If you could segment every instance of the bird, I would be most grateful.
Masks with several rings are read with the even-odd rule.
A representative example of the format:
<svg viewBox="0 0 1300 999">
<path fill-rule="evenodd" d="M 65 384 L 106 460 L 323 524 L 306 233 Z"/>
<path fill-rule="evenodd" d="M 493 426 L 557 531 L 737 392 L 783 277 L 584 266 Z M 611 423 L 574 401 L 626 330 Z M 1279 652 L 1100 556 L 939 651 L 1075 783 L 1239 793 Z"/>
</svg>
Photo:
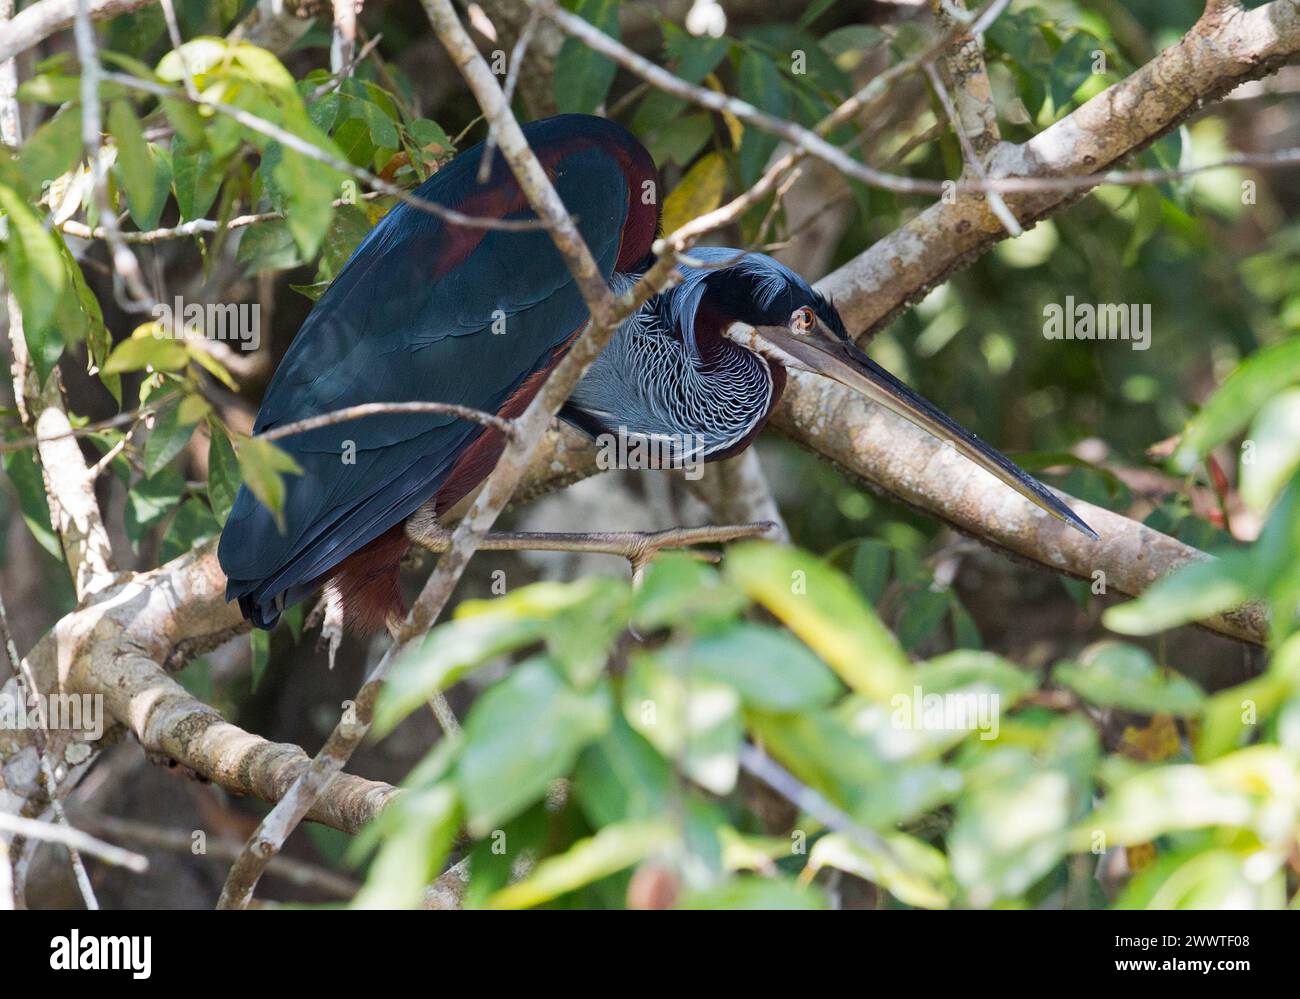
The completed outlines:
<svg viewBox="0 0 1300 999">
<path fill-rule="evenodd" d="M 289 346 L 265 393 L 252 430 L 255 434 L 367 402 L 455 402 L 508 420 L 521 413 L 591 319 L 583 297 L 545 228 L 488 229 L 449 221 L 402 201 L 367 234 L 317 302 Z M 677 266 L 679 283 L 650 299 L 621 324 L 558 415 L 591 438 L 671 442 L 669 460 L 716 461 L 739 453 L 755 439 L 778 403 L 791 369 L 827 376 L 938 437 L 1037 506 L 1095 539 L 1096 533 L 1056 495 L 857 349 L 835 305 L 794 271 L 761 252 L 702 246 Z M 393 624 L 403 613 L 398 569 L 409 548 L 404 522 L 427 503 L 443 518 L 489 475 L 506 442 L 500 429 L 453 414 L 409 411 L 373 414 L 278 438 L 301 472 L 285 476 L 284 506 L 273 513 L 243 485 L 223 527 L 217 555 L 232 599 L 255 627 L 272 628 L 283 612 L 325 584 L 338 596 L 347 630 L 364 633 Z M 654 263 L 661 222 L 658 171 L 648 150 L 613 119 L 566 113 L 524 124 L 522 130 L 613 291 L 627 290 Z M 483 142 L 455 156 L 414 191 L 417 196 L 469 215 L 515 221 L 536 218 L 500 151 L 493 152 L 486 180 L 481 180 Z"/>
</svg>

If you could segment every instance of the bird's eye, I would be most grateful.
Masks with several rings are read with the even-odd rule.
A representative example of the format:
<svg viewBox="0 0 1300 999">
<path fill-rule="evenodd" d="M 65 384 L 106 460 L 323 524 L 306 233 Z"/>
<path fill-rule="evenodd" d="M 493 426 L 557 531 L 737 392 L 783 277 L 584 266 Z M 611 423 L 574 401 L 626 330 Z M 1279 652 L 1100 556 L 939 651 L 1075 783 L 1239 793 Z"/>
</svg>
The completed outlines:
<svg viewBox="0 0 1300 999">
<path fill-rule="evenodd" d="M 805 334 L 812 332 L 816 325 L 816 318 L 812 309 L 805 306 L 796 310 L 791 318 L 790 327 L 794 333 Z"/>
</svg>

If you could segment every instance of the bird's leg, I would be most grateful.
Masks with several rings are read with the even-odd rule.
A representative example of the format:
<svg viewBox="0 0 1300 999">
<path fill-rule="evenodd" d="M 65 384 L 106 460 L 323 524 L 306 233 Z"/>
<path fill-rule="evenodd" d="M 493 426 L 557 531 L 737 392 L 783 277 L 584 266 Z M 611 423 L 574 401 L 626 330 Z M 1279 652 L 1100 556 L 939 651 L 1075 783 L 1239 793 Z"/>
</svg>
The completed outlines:
<svg viewBox="0 0 1300 999">
<path fill-rule="evenodd" d="M 777 526 L 771 522 L 764 521 L 747 524 L 673 528 L 652 532 L 621 531 L 617 532 L 493 532 L 484 536 L 477 547 L 481 550 L 495 551 L 545 550 L 609 554 L 627 558 L 636 572 L 660 551 L 666 549 L 688 549 L 695 545 L 725 543 L 745 538 L 759 537 L 771 533 Z M 454 532 L 421 511 L 406 522 L 406 536 L 415 545 L 433 552 L 443 552 L 449 548 Z M 691 552 L 692 556 L 718 562 L 719 554 L 712 552 Z"/>
</svg>

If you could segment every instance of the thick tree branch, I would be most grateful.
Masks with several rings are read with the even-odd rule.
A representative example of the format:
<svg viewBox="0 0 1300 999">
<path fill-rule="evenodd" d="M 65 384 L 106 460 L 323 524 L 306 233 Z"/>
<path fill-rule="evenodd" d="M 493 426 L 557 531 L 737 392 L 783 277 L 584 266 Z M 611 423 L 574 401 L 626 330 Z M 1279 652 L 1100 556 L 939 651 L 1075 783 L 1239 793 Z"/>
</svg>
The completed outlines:
<svg viewBox="0 0 1300 999">
<path fill-rule="evenodd" d="M 0 804 L 11 794 L 22 800 L 21 811 L 38 815 L 51 800 L 72 787 L 99 747 L 121 735 L 114 722 L 127 726 L 146 751 L 168 757 L 233 792 L 278 801 L 309 764 L 306 755 L 296 746 L 271 743 L 224 721 L 214 709 L 196 700 L 167 673 L 247 629 L 236 605 L 225 603 L 225 579 L 215 558 L 215 542 L 153 570 L 112 586 L 86 605 L 60 620 L 24 659 L 40 691 L 84 695 L 103 705 L 105 730 L 100 743 L 88 743 L 89 733 L 63 728 L 50 731 L 48 755 L 60 765 L 59 786 L 44 787 L 33 764 L 35 749 L 28 729 L 0 729 Z M 351 833 L 360 829 L 396 792 L 388 785 L 340 773 L 309 814 L 313 819 Z M 0 694 L 25 704 L 16 680 L 9 681 Z"/>
<path fill-rule="evenodd" d="M 1248 80 L 1268 74 L 1300 52 L 1300 4 L 1293 0 L 1275 0 L 1249 12 L 1231 6 L 1220 16 L 1207 14 L 1179 41 L 1132 74 L 1021 145 L 1001 144 L 991 152 L 987 169 L 991 177 L 1066 178 L 1072 189 L 1008 195 L 1006 201 L 1025 226 L 1075 201 L 1081 194 L 1076 184 L 1144 149 L 1206 104 Z M 849 328 L 866 337 L 1007 235 L 984 198 L 968 193 L 949 203 L 938 202 L 823 280 L 821 290 L 833 295 Z"/>
<path fill-rule="evenodd" d="M 18 13 L 12 20 L 0 27 L 0 63 L 9 60 L 56 33 L 72 26 L 77 12 L 78 0 L 40 0 Z M 149 6 L 154 0 L 88 0 L 90 16 L 97 21 Z"/>
<path fill-rule="evenodd" d="M 1001 139 L 991 87 L 979 39 L 955 21 L 944 0 L 931 0 L 931 6 L 937 23 L 947 31 L 956 32 L 956 38 L 939 62 L 944 84 L 952 94 L 956 110 L 955 125 L 966 138 L 978 158 L 986 155 Z M 964 0 L 946 0 L 958 9 L 965 9 Z"/>
</svg>

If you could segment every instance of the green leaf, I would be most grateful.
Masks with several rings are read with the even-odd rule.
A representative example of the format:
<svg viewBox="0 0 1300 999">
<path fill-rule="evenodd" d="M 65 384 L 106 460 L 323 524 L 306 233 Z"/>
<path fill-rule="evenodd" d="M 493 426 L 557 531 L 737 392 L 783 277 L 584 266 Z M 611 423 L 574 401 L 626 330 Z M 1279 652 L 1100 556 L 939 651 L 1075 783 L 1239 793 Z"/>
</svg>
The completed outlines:
<svg viewBox="0 0 1300 999">
<path fill-rule="evenodd" d="M 799 28 L 807 28 L 811 25 L 835 4 L 835 0 L 813 0 L 800 16 L 797 23 Z"/>
<path fill-rule="evenodd" d="M 664 666 L 656 655 L 643 653 L 634 658 L 623 684 L 623 711 L 628 723 L 666 757 L 675 760 L 682 771 L 702 787 L 716 795 L 726 795 L 734 788 L 738 772 L 738 755 L 743 736 L 739 713 L 739 697 L 732 687 L 695 676 L 683 676 Z"/>
<path fill-rule="evenodd" d="M 336 171 L 293 150 L 274 144 L 265 151 L 262 169 L 263 175 L 271 177 L 275 190 L 281 194 L 286 226 L 304 260 L 316 256 L 333 217 L 333 201 L 339 192 L 343 176 Z M 315 143 L 329 149 L 329 140 L 318 133 Z"/>
<path fill-rule="evenodd" d="M 658 129 L 647 140 L 647 146 L 656 162 L 660 167 L 669 162 L 684 166 L 689 165 L 714 134 L 714 122 L 711 115 L 702 112 L 684 115 L 672 121 L 671 125 Z M 717 200 L 710 199 L 716 208 L 728 177 L 725 169 L 721 170 L 721 182 L 713 181 L 716 169 L 711 164 L 708 168 L 709 191 L 717 190 Z M 664 227 L 664 233 L 671 232 L 680 222 L 671 219 Z M 718 161 L 724 168 L 727 162 L 718 154 Z M 689 221 L 702 211 L 681 221 Z M 683 187 L 679 184 L 674 193 Z"/>
<path fill-rule="evenodd" d="M 435 121 L 421 118 L 413 121 L 406 127 L 419 147 L 438 146 L 447 151 L 455 150 L 453 144 L 441 126 Z"/>
<path fill-rule="evenodd" d="M 167 52 L 157 65 L 156 74 L 162 81 L 179 84 L 183 82 L 187 66 L 200 86 L 212 72 L 224 66 L 227 60 L 230 47 L 225 39 L 212 36 L 201 36 L 186 41 L 178 48 Z"/>
<path fill-rule="evenodd" d="M 625 625 L 628 594 L 625 583 L 600 576 L 569 584 L 541 583 L 519 588 L 496 600 L 464 600 L 457 608 L 456 619 L 436 628 L 419 648 L 404 656 L 394 667 L 377 703 L 374 724 L 378 734 L 384 735 L 435 693 L 444 690 L 478 667 L 503 654 L 544 640 L 553 657 L 575 684 L 587 687 L 599 675 L 612 642 Z"/>
<path fill-rule="evenodd" d="M 763 111 L 780 118 L 786 117 L 789 111 L 789 97 L 779 70 L 768 56 L 754 49 L 747 49 L 741 59 L 739 70 L 739 96 Z M 778 144 L 779 138 L 752 125 L 746 125 L 739 150 L 739 166 L 742 185 L 746 187 L 752 186 L 762 173 Z"/>
<path fill-rule="evenodd" d="M 24 449 L 3 453 L 2 457 L 4 470 L 16 492 L 24 521 L 38 544 L 59 561 L 63 561 L 63 554 L 60 542 L 52 527 L 43 476 L 32 451 Z"/>
<path fill-rule="evenodd" d="M 137 334 L 117 344 L 102 367 L 104 373 L 117 374 L 149 368 L 155 371 L 178 371 L 186 366 L 189 356 L 182 342 L 161 336 L 161 327 L 154 326 L 155 333 Z"/>
<path fill-rule="evenodd" d="M 128 491 L 124 522 L 126 533 L 132 545 L 138 549 L 140 542 L 148 530 L 162 521 L 164 517 L 176 508 L 185 491 L 185 480 L 173 466 L 166 466 L 153 476 L 140 480 Z"/>
<path fill-rule="evenodd" d="M 685 555 L 669 553 L 655 558 L 648 567 L 634 595 L 631 614 L 633 622 L 638 629 L 647 632 L 672 625 L 696 625 L 705 629 L 733 619 L 748 603 L 747 597 L 733 585 L 723 579 L 715 569 Z"/>
<path fill-rule="evenodd" d="M 906 686 L 912 669 L 903 650 L 844 575 L 804 551 L 756 542 L 731 547 L 725 563 L 726 576 L 785 623 L 800 638 L 839 674 L 849 687 L 882 702 Z"/>
<path fill-rule="evenodd" d="M 172 151 L 173 170 L 172 181 L 178 208 L 183 222 L 204 217 L 215 201 L 225 177 L 211 151 L 200 146 L 193 146 L 179 135 L 173 140 Z"/>
<path fill-rule="evenodd" d="M 389 803 L 376 822 L 381 828 L 383 843 L 371 865 L 365 885 L 351 903 L 351 907 L 363 909 L 417 908 L 424 897 L 426 886 L 438 876 L 453 844 L 460 821 L 460 804 L 454 788 L 447 782 L 423 791 L 408 791 Z"/>
<path fill-rule="evenodd" d="M 1094 59 L 1092 53 L 1101 47 L 1097 38 L 1085 32 L 1076 32 L 1057 50 L 1052 60 L 1052 71 L 1049 77 L 1054 108 L 1058 114 L 1065 108 L 1074 94 L 1093 74 L 1092 67 Z"/>
<path fill-rule="evenodd" d="M 897 743 L 899 733 L 886 709 L 872 704 L 877 716 L 877 731 L 858 731 L 856 725 L 831 711 L 775 714 L 753 710 L 745 712 L 749 729 L 769 753 L 806 784 L 823 794 L 864 825 L 881 828 L 914 818 L 950 799 L 960 788 L 960 775 L 939 763 L 909 757 L 904 765 L 896 747 L 890 746 L 882 737 L 886 729 Z M 945 734 L 945 742 L 951 742 L 954 734 Z M 893 757 L 884 755 L 887 748 Z"/>
<path fill-rule="evenodd" d="M 594 113 L 605 99 L 617 71 L 616 65 L 609 59 L 592 51 L 584 42 L 570 36 L 564 42 L 556 59 L 553 79 L 557 108 L 561 112 Z M 619 4 L 614 0 L 578 0 L 571 10 L 614 39 L 619 39 Z"/>
<path fill-rule="evenodd" d="M 369 233 L 372 227 L 370 219 L 365 210 L 358 205 L 344 205 L 336 209 L 326 233 L 322 248 L 320 264 L 317 274 L 318 281 L 327 284 L 327 279 L 332 279 L 342 268 L 358 245 Z"/>
<path fill-rule="evenodd" d="M 803 645 L 785 631 L 762 625 L 743 622 L 694 640 L 684 653 L 684 667 L 693 675 L 733 687 L 747 705 L 777 712 L 808 710 L 826 706 L 842 693 L 843 689 L 833 673 Z"/>
<path fill-rule="evenodd" d="M 667 58 L 673 62 L 673 74 L 689 83 L 698 84 L 716 68 L 734 43 L 727 37 L 693 36 L 682 28 L 665 21 L 662 25 L 666 43 Z M 653 88 L 640 103 L 631 125 L 632 130 L 639 135 L 656 133 L 652 140 L 667 132 L 675 131 L 683 122 L 682 112 L 688 105 L 687 101 Z"/>
<path fill-rule="evenodd" d="M 537 619 L 505 620 L 498 616 L 452 621 L 435 629 L 419 649 L 401 658 L 395 665 L 377 701 L 373 725 L 377 739 L 381 738 L 437 692 L 447 689 L 473 670 L 502 654 L 528 646 L 540 640 L 544 631 L 544 624 Z"/>
<path fill-rule="evenodd" d="M 689 857 L 687 875 L 716 876 L 723 868 L 723 850 L 718 831 L 726 824 L 726 816 L 717 805 L 694 794 L 679 795 L 679 781 L 668 763 L 649 742 L 631 728 L 621 715 L 616 714 L 607 733 L 584 750 L 573 773 L 572 783 L 574 795 L 590 825 L 601 828 L 627 819 L 648 819 L 662 817 L 667 809 L 684 807 L 685 820 L 684 833 Z"/>
<path fill-rule="evenodd" d="M 1270 818 L 1279 800 L 1286 799 L 1295 780 L 1294 762 L 1276 745 L 1260 745 L 1237 751 L 1205 765 L 1182 764 L 1153 767 L 1137 771 L 1112 787 L 1097 810 L 1079 823 L 1072 833 L 1073 848 L 1088 851 L 1103 837 L 1106 847 L 1148 842 L 1168 833 L 1218 827 L 1252 829 L 1256 834 L 1279 843 L 1288 833 Z"/>
<path fill-rule="evenodd" d="M 828 907 L 819 889 L 813 886 L 800 886 L 787 879 L 741 876 L 714 888 L 698 890 L 687 895 L 679 904 L 679 908 L 690 910 L 722 910 L 726 911 L 747 910 L 820 910 Z"/>
<path fill-rule="evenodd" d="M 1185 849 L 1161 854 L 1151 866 L 1139 872 L 1128 884 L 1113 906 L 1117 909 L 1200 910 L 1283 909 L 1286 905 L 1286 876 L 1280 867 L 1262 879 L 1246 853 L 1226 849 Z"/>
<path fill-rule="evenodd" d="M 220 531 L 220 526 L 207 505 L 197 498 L 191 498 L 182 503 L 167 530 L 160 547 L 159 561 L 166 562 L 192 550 L 197 546 L 215 537 Z"/>
<path fill-rule="evenodd" d="M 872 849 L 842 833 L 830 833 L 819 838 L 809 853 L 808 870 L 810 875 L 828 866 L 839 869 L 882 887 L 907 905 L 931 909 L 945 909 L 950 905 L 953 892 L 947 858 L 943 853 L 923 841 L 901 833 L 890 834 L 884 838 L 890 852 Z"/>
<path fill-rule="evenodd" d="M 370 101 L 345 95 L 342 99 L 341 110 L 346 118 L 358 118 L 366 123 L 372 141 L 377 148 L 395 149 L 399 147 L 399 140 L 397 130 L 392 119 L 385 114 L 378 106 Z"/>
<path fill-rule="evenodd" d="M 1101 641 L 1083 652 L 1078 663 L 1060 663 L 1053 669 L 1053 679 L 1092 703 L 1104 707 L 1114 707 L 1146 714 L 1165 713 L 1184 717 L 1199 714 L 1205 695 L 1194 683 L 1178 675 L 1163 676 L 1148 653 L 1132 644 Z"/>
<path fill-rule="evenodd" d="M 872 539 L 862 539 L 855 548 L 851 568 L 851 576 L 867 602 L 874 605 L 879 602 L 887 586 L 892 550 L 888 544 Z"/>
<path fill-rule="evenodd" d="M 1019 747 L 1014 750 L 999 751 L 997 779 L 981 781 L 958 801 L 956 818 L 948 838 L 948 854 L 954 875 L 965 891 L 970 905 L 982 908 L 1022 892 L 1055 866 L 1066 853 L 1066 831 L 1071 818 L 1070 784 L 1066 776 L 1057 770 L 1043 769 L 1031 754 Z"/>
<path fill-rule="evenodd" d="M 223 426 L 212 418 L 209 422 L 210 439 L 208 455 L 208 498 L 213 512 L 219 524 L 223 526 L 235 501 L 242 478 L 236 456 L 228 434 Z"/>
<path fill-rule="evenodd" d="M 293 76 L 272 52 L 252 44 L 242 42 L 232 47 L 231 55 L 239 66 L 247 72 L 247 76 L 275 95 L 277 100 L 294 107 L 299 106 L 301 102 Z"/>
<path fill-rule="evenodd" d="M 903 605 L 903 610 L 898 622 L 898 640 L 905 650 L 914 651 L 935 633 L 947 615 L 952 603 L 951 593 L 944 591 L 936 591 L 927 586 L 911 592 Z"/>
<path fill-rule="evenodd" d="M 1260 515 L 1265 514 L 1300 467 L 1300 388 L 1293 388 L 1277 394 L 1261 408 L 1243 448 L 1240 476 L 1240 487 L 1242 498 L 1250 508 Z"/>
<path fill-rule="evenodd" d="M 1251 564 L 1248 552 L 1233 552 L 1213 561 L 1193 562 L 1160 579 L 1137 599 L 1109 608 L 1102 616 L 1103 624 L 1113 632 L 1131 635 L 1149 635 L 1193 621 L 1203 619 L 1237 606 L 1249 599 L 1252 593 L 1249 583 Z"/>
<path fill-rule="evenodd" d="M 62 239 L 58 237 L 56 244 L 72 293 L 60 297 L 57 314 L 50 328 L 57 331 L 68 345 L 86 341 L 91 366 L 101 363 L 107 352 L 108 335 L 97 298 L 87 285 L 79 263 L 73 256 Z M 110 377 L 103 381 L 120 403 L 120 391 L 114 392 L 114 378 Z"/>
<path fill-rule="evenodd" d="M 280 530 L 284 530 L 282 511 L 285 495 L 284 474 L 301 474 L 302 469 L 292 457 L 269 441 L 253 437 L 241 437 L 236 452 L 239 466 L 244 483 L 258 500 L 272 513 Z"/>
<path fill-rule="evenodd" d="M 107 120 L 108 127 L 115 140 L 117 148 L 116 169 L 126 193 L 128 206 L 133 220 L 142 231 L 156 228 L 166 197 L 166 184 L 160 185 L 159 161 L 144 138 L 143 131 L 130 103 L 123 99 L 110 104 Z"/>
<path fill-rule="evenodd" d="M 50 232 L 13 189 L 0 184 L 0 207 L 7 217 L 6 266 L 10 286 L 22 310 L 25 333 L 29 339 L 44 332 L 55 315 L 68 279 L 58 244 L 58 237 Z M 46 356 L 39 339 L 31 351 L 34 359 L 44 360 Z M 47 370 L 41 375 L 42 383 L 48 374 Z"/>
<path fill-rule="evenodd" d="M 1207 761 L 1224 755 L 1238 748 L 1261 731 L 1261 726 L 1278 711 L 1286 700 L 1300 690 L 1300 634 L 1294 634 L 1282 642 L 1275 651 L 1268 672 L 1264 675 L 1218 692 L 1206 701 L 1196 747 L 1197 760 Z"/>
<path fill-rule="evenodd" d="M 194 407 L 181 405 L 186 400 L 178 395 L 162 404 L 155 416 L 153 428 L 143 450 L 144 467 L 146 476 L 151 476 L 172 461 L 187 446 L 202 413 L 194 413 Z"/>
<path fill-rule="evenodd" d="M 508 884 L 514 871 L 521 860 L 545 855 L 550 831 L 550 815 L 545 802 L 540 802 L 503 827 L 500 831 L 474 845 L 469 855 L 469 882 L 461 899 L 461 908 L 468 910 L 485 908 L 492 895 Z"/>
<path fill-rule="evenodd" d="M 1018 667 L 1013 663 L 992 653 L 961 649 L 931 659 L 917 667 L 915 683 L 927 692 L 942 693 L 978 688 L 995 692 L 1002 701 L 1001 709 L 1005 711 L 1037 688 L 1035 673 Z"/>
<path fill-rule="evenodd" d="M 270 632 L 260 629 L 253 629 L 250 633 L 250 690 L 256 691 L 269 665 L 270 657 Z"/>
<path fill-rule="evenodd" d="M 481 837 L 540 798 L 551 780 L 567 774 L 583 747 L 609 729 L 611 713 L 610 696 L 605 688 L 582 693 L 567 685 L 553 666 L 537 658 L 517 667 L 508 677 L 487 691 L 474 705 L 465 721 L 462 752 L 455 774 L 466 809 L 471 835 Z"/>
<path fill-rule="evenodd" d="M 856 24 L 838 28 L 826 34 L 821 40 L 820 45 L 830 56 L 837 58 L 851 52 L 859 53 L 875 47 L 885 40 L 885 35 L 879 28 L 872 25 Z"/>
<path fill-rule="evenodd" d="M 1025 891 L 1058 864 L 1069 848 L 1069 826 L 1088 808 L 1094 793 L 1092 774 L 1099 754 L 1097 734 L 1090 723 L 1077 715 L 1055 720 L 1030 719 L 1018 725 L 1013 718 L 1004 720 L 1002 738 L 989 750 L 971 754 L 975 760 L 965 775 L 967 790 L 957 801 L 954 824 L 947 840 L 948 855 L 954 876 L 965 891 L 967 904 L 982 908 Z"/>
<path fill-rule="evenodd" d="M 541 861 L 530 876 L 495 893 L 488 901 L 488 909 L 523 909 L 541 904 L 622 870 L 655 854 L 669 850 L 678 839 L 671 823 L 663 819 L 648 821 L 631 821 L 608 826 L 589 838 L 578 841 L 564 853 Z"/>
<path fill-rule="evenodd" d="M 36 131 L 23 145 L 18 157 L 19 170 L 31 194 L 35 195 L 43 190 L 45 186 L 73 169 L 81 160 L 83 150 L 81 134 L 81 115 L 77 108 L 62 111 Z"/>
<path fill-rule="evenodd" d="M 1241 431 L 1263 406 L 1283 389 L 1300 381 L 1300 336 L 1294 336 L 1262 349 L 1241 363 L 1233 373 L 1213 395 L 1185 432 L 1182 443 L 1174 457 L 1174 463 L 1182 472 L 1190 471 L 1197 461 L 1215 447 Z"/>
<path fill-rule="evenodd" d="M 274 219 L 248 226 L 242 232 L 236 259 L 254 273 L 291 269 L 305 262 L 295 242 L 293 234 L 285 221 Z"/>
</svg>

